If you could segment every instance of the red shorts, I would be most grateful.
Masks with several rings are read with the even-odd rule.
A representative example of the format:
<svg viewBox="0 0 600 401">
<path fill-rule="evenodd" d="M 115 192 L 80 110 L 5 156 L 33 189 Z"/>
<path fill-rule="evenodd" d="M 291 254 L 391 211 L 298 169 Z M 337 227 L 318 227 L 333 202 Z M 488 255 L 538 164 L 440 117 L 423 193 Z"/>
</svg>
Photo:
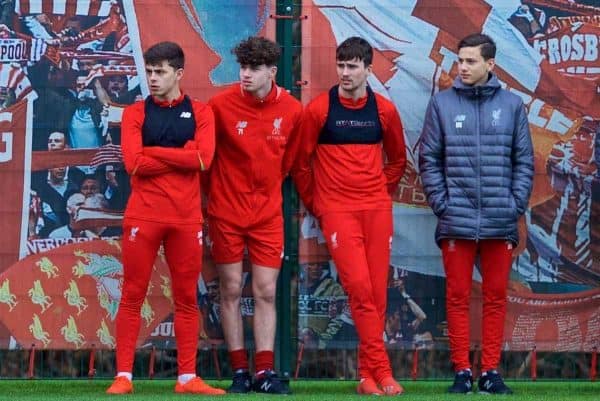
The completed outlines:
<svg viewBox="0 0 600 401">
<path fill-rule="evenodd" d="M 212 218 L 208 219 L 208 228 L 211 253 L 215 264 L 227 264 L 241 262 L 244 255 L 244 249 L 247 248 L 251 264 L 280 269 L 283 255 L 283 219 L 280 214 L 270 219 L 244 226 L 219 219 Z"/>
</svg>

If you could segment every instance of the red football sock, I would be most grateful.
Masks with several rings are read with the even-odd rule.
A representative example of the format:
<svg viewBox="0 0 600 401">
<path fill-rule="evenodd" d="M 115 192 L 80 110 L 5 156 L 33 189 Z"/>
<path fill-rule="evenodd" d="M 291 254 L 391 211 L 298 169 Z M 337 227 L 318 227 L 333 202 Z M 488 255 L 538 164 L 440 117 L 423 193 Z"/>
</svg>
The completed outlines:
<svg viewBox="0 0 600 401">
<path fill-rule="evenodd" d="M 234 372 L 238 370 L 249 370 L 249 367 L 247 355 L 247 351 L 243 348 L 238 350 L 230 351 L 229 354 L 232 369 Z"/>
<path fill-rule="evenodd" d="M 255 356 L 255 364 L 257 373 L 267 370 L 273 370 L 274 364 L 274 355 L 273 351 L 258 351 Z"/>
</svg>

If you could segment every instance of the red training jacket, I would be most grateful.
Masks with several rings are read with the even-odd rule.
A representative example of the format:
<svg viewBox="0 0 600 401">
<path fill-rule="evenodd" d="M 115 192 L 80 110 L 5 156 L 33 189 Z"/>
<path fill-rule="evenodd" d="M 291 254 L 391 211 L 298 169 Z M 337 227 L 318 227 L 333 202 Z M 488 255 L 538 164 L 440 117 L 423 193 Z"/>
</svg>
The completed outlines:
<svg viewBox="0 0 600 401">
<path fill-rule="evenodd" d="M 212 162 L 215 144 L 214 131 L 214 116 L 210 107 L 200 101 L 192 100 L 192 105 L 196 126 L 194 140 L 187 142 L 183 148 L 157 147 L 142 147 L 142 129 L 145 111 L 143 101 L 137 102 L 127 107 L 124 111 L 121 124 L 122 136 L 122 149 L 125 167 L 130 177 L 132 191 L 125 212 L 125 217 L 158 222 L 181 224 L 202 222 L 200 183 L 200 172 L 208 168 Z M 169 107 L 183 102 L 184 94 L 171 103 L 153 100 L 162 107 Z"/>
<path fill-rule="evenodd" d="M 396 188 L 404 173 L 406 162 L 406 151 L 402 123 L 394 104 L 379 94 L 375 93 L 377 107 L 383 135 L 383 149 L 387 157 L 384 164 L 382 147 L 362 144 L 318 145 L 319 134 L 326 123 L 329 106 L 329 96 L 327 92 L 318 96 L 309 103 L 305 110 L 301 127 L 302 141 L 291 173 L 302 200 L 309 211 L 316 216 L 329 212 L 339 212 L 380 209 L 391 207 L 391 194 Z M 340 101 L 343 106 L 350 109 L 360 109 L 366 105 L 367 95 L 355 101 L 340 95 Z"/>
<path fill-rule="evenodd" d="M 274 84 L 269 94 L 263 99 L 257 99 L 245 91 L 237 84 L 216 95 L 209 102 L 215 114 L 216 130 L 216 146 L 215 159 L 210 172 L 208 214 L 212 217 L 235 223 L 249 224 L 254 221 L 266 219 L 281 213 L 281 183 L 291 168 L 297 148 L 297 132 L 301 120 L 302 104 L 282 88 Z"/>
</svg>

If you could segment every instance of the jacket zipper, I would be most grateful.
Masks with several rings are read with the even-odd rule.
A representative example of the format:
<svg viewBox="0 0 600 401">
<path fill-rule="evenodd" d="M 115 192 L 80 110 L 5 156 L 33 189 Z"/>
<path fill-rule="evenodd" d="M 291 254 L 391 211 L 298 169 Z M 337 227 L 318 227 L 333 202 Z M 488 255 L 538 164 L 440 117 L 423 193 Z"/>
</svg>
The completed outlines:
<svg viewBox="0 0 600 401">
<path fill-rule="evenodd" d="M 476 122 L 477 148 L 477 220 L 475 240 L 477 242 L 479 241 L 481 218 L 481 137 L 480 124 L 481 100 L 479 88 L 475 88 L 477 101 L 476 106 L 477 108 L 476 113 L 477 117 Z"/>
</svg>

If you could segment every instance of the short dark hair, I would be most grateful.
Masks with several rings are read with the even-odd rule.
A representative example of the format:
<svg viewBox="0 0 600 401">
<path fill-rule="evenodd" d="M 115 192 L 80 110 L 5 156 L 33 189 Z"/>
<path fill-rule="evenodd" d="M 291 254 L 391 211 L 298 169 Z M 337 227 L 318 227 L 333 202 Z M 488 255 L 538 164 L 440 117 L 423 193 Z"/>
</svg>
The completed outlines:
<svg viewBox="0 0 600 401">
<path fill-rule="evenodd" d="M 178 69 L 184 68 L 185 58 L 182 48 L 177 43 L 165 41 L 157 43 L 152 46 L 145 51 L 143 56 L 146 64 L 155 66 L 160 64 L 165 60 L 172 67 L 177 70 Z"/>
<path fill-rule="evenodd" d="M 80 182 L 82 183 L 87 180 L 93 180 L 99 182 L 99 179 L 97 175 L 93 174 L 85 174 L 82 181 Z"/>
<path fill-rule="evenodd" d="M 341 61 L 347 61 L 355 59 L 362 60 L 366 66 L 372 65 L 373 55 L 373 50 L 370 44 L 363 38 L 354 36 L 356 37 L 351 37 L 343 41 L 336 49 L 336 60 Z"/>
<path fill-rule="evenodd" d="M 460 41 L 458 45 L 458 50 L 464 47 L 475 47 L 480 46 L 481 56 L 486 60 L 493 58 L 495 58 L 496 52 L 496 45 L 492 38 L 484 34 L 476 33 L 467 36 Z"/>
<path fill-rule="evenodd" d="M 271 66 L 275 66 L 279 60 L 281 52 L 278 44 L 263 37 L 251 36 L 240 42 L 231 52 L 236 55 L 237 62 L 241 65 L 258 66 L 262 65 Z"/>
</svg>

